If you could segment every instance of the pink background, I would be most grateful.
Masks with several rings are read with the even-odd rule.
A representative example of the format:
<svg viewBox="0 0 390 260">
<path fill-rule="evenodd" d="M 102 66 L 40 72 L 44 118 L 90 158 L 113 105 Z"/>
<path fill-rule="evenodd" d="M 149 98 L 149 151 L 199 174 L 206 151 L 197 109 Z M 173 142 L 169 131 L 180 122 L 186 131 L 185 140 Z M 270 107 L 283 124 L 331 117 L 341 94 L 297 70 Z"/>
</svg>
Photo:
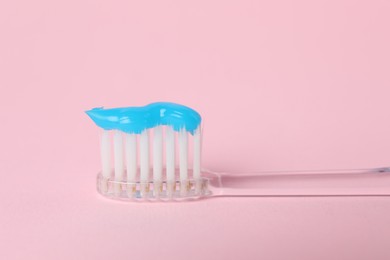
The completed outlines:
<svg viewBox="0 0 390 260">
<path fill-rule="evenodd" d="M 56 1 L 45 0 L 27 1 L 0 1 L 0 169 L 2 183 L 0 191 L 0 259 L 308 259 L 390 259 L 390 199 L 385 197 L 309 198 L 227 198 L 188 203 L 149 203 L 141 204 L 113 202 L 100 197 L 95 191 L 95 174 L 99 170 L 98 131 L 82 111 L 93 107 L 141 105 L 154 101 L 171 101 L 185 104 L 199 110 L 204 118 L 203 166 L 214 170 L 234 172 L 261 170 L 285 170 L 376 167 L 390 165 L 390 122 L 389 117 L 390 71 L 390 2 L 385 0 L 362 1 L 356 0 L 200 1 L 117 1 L 86 0 Z"/>
</svg>

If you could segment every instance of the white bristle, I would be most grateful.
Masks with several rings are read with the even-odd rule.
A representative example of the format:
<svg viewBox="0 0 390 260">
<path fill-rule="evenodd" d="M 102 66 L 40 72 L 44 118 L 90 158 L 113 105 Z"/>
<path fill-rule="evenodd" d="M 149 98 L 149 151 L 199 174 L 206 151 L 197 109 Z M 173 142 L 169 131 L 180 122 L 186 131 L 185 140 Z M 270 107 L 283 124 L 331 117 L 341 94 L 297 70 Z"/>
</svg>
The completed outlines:
<svg viewBox="0 0 390 260">
<path fill-rule="evenodd" d="M 193 178 L 197 180 L 198 179 L 200 179 L 201 169 L 201 134 L 200 125 L 195 131 L 193 137 L 193 147 L 194 151 L 193 160 Z"/>
<path fill-rule="evenodd" d="M 182 197 L 187 197 L 193 186 L 195 189 L 195 193 L 200 194 L 202 189 L 201 176 L 201 130 L 199 126 L 190 137 L 185 128 L 180 129 L 177 134 L 172 126 L 165 126 L 165 135 L 163 132 L 163 126 L 160 125 L 153 128 L 153 135 L 150 141 L 150 130 L 146 129 L 139 134 L 129 133 L 124 133 L 118 130 L 113 131 L 113 144 L 114 179 L 110 180 L 112 171 L 111 166 L 111 135 L 110 131 L 103 131 L 101 138 L 102 175 L 105 180 L 99 186 L 102 191 L 105 192 L 112 187 L 115 196 L 122 196 L 124 190 L 129 198 L 142 198 L 146 199 L 150 197 L 157 198 L 163 197 L 172 199 L 178 195 Z M 151 171 L 150 162 L 152 154 L 153 158 L 153 175 L 150 176 Z M 178 169 L 179 179 L 176 179 L 176 160 L 178 160 Z M 192 163 L 193 168 L 191 177 L 189 175 L 189 163 Z M 165 154 L 165 165 L 166 179 L 164 175 L 164 152 Z M 151 140 L 153 152 L 149 148 Z M 189 147 L 193 147 L 189 152 Z M 108 184 L 111 180 L 111 186 Z M 179 194 L 177 189 L 179 186 Z"/>
<path fill-rule="evenodd" d="M 123 152 L 123 143 L 122 132 L 116 130 L 114 134 L 114 166 L 115 180 L 120 182 L 123 178 L 124 169 Z"/>
<path fill-rule="evenodd" d="M 188 135 L 186 130 L 182 128 L 179 132 L 179 161 L 180 177 L 180 181 L 184 181 L 188 179 Z"/>
<path fill-rule="evenodd" d="M 158 126 L 154 128 L 153 147 L 153 180 L 156 182 L 161 182 L 162 180 L 163 160 L 162 162 L 163 152 L 162 148 L 163 144 L 162 127 L 163 126 Z"/>
<path fill-rule="evenodd" d="M 137 168 L 137 145 L 136 134 L 126 134 L 126 157 L 127 177 L 127 181 L 130 182 L 135 182 L 136 178 Z"/>
<path fill-rule="evenodd" d="M 175 179 L 175 135 L 174 131 L 172 127 L 168 126 L 167 128 L 166 126 L 166 169 L 167 181 L 172 183 Z"/>
<path fill-rule="evenodd" d="M 140 178 L 141 182 L 148 182 L 149 180 L 149 173 L 150 169 L 149 162 L 149 130 L 146 129 L 141 133 L 140 138 Z"/>
<path fill-rule="evenodd" d="M 110 138 L 109 131 L 105 130 L 103 130 L 101 137 L 101 157 L 102 169 L 102 173 L 103 177 L 108 178 L 110 177 L 111 171 L 111 166 L 110 162 L 111 158 L 110 153 Z"/>
</svg>

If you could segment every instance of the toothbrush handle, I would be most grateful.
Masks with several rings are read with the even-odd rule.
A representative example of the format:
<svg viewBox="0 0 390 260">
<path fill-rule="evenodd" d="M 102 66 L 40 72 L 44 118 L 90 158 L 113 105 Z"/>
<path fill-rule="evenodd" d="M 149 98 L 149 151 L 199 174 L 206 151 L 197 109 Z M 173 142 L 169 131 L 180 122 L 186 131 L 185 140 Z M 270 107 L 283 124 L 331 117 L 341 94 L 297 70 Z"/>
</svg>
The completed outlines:
<svg viewBox="0 0 390 260">
<path fill-rule="evenodd" d="M 383 196 L 390 195 L 390 168 L 374 168 L 376 169 L 359 170 L 323 171 L 311 172 L 307 171 L 303 172 L 254 173 L 252 174 L 229 174 L 223 173 L 219 175 L 219 181 L 214 194 L 221 196 Z"/>
</svg>

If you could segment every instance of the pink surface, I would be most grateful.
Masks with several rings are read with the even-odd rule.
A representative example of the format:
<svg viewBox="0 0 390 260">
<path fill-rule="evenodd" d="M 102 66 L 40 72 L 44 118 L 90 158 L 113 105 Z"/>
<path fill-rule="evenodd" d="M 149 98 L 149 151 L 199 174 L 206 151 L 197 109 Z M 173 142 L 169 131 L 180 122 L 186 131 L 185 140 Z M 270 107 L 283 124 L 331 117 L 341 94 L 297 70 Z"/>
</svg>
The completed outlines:
<svg viewBox="0 0 390 260">
<path fill-rule="evenodd" d="M 0 110 L 1 134 L 0 159 L 2 186 L 0 190 L 0 259 L 316 259 L 390 259 L 390 199 L 385 197 L 323 198 L 248 198 L 214 199 L 188 203 L 127 204 L 103 199 L 95 191 L 95 175 L 99 168 L 98 136 L 96 128 L 82 112 L 90 107 L 140 105 L 154 101 L 171 101 L 185 104 L 199 110 L 205 119 L 203 167 L 223 171 L 284 170 L 373 167 L 390 165 L 390 122 L 389 118 L 390 70 L 390 2 L 381 0 L 367 1 L 303 1 L 87 1 L 16 1 L 0 1 Z"/>
</svg>

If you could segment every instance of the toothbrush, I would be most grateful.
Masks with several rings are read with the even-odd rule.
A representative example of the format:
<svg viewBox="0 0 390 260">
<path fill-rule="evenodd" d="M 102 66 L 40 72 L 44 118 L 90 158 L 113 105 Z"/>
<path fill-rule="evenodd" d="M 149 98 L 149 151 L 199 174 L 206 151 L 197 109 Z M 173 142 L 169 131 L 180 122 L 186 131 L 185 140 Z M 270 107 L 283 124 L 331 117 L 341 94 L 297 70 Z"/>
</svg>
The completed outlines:
<svg viewBox="0 0 390 260">
<path fill-rule="evenodd" d="M 179 104 L 164 102 L 159 102 L 140 107 L 134 107 L 106 109 L 101 107 L 86 111 L 87 115 L 102 129 L 100 145 L 102 169 L 97 178 L 97 191 L 105 197 L 124 200 L 141 201 L 149 200 L 154 201 L 187 200 L 226 196 L 381 196 L 390 195 L 390 167 L 367 169 L 315 171 L 275 172 L 266 172 L 239 174 L 219 173 L 201 168 L 201 141 L 202 137 L 201 118 L 200 114 L 191 108 Z M 112 160 L 115 167 L 111 168 Z"/>
</svg>

